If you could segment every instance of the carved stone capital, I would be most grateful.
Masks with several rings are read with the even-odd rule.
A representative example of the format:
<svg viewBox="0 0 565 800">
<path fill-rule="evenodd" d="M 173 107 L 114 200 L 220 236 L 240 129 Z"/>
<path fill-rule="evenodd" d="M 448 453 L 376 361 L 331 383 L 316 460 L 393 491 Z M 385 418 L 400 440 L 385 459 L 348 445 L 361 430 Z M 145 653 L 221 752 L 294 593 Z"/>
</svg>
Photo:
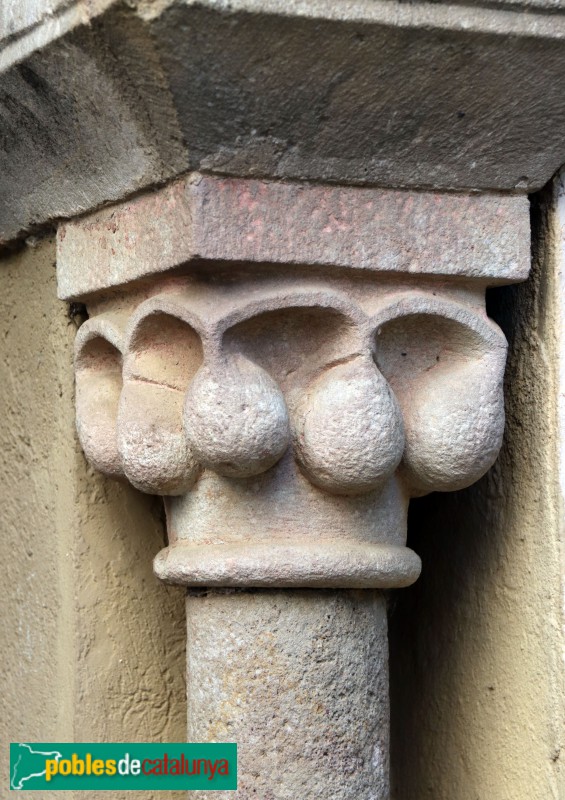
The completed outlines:
<svg viewBox="0 0 565 800">
<path fill-rule="evenodd" d="M 107 474 L 128 480 L 140 490 L 165 496 L 169 544 L 155 559 L 155 571 L 163 580 L 195 586 L 302 587 L 391 587 L 411 584 L 421 571 L 419 557 L 405 546 L 407 506 L 411 496 L 463 488 L 481 477 L 497 457 L 504 426 L 502 386 L 506 349 L 505 337 L 484 311 L 485 286 L 523 278 L 528 273 L 528 206 L 522 198 L 427 194 L 212 178 L 196 175 L 153 194 L 60 228 L 58 260 L 61 294 L 86 301 L 91 317 L 80 329 L 76 344 L 77 423 L 83 450 L 93 465 Z"/>
</svg>

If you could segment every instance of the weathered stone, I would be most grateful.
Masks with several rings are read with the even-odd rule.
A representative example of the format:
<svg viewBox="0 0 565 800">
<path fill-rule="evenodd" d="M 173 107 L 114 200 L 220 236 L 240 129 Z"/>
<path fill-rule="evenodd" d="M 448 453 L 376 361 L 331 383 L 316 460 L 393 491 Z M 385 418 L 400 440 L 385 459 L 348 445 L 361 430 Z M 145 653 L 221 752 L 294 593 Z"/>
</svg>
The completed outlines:
<svg viewBox="0 0 565 800">
<path fill-rule="evenodd" d="M 9 0 L 0 6 L 0 38 L 2 45 L 0 56 L 0 63 L 4 65 L 11 62 L 18 53 L 20 58 L 35 49 L 39 49 L 54 39 L 59 37 L 77 25 L 84 24 L 101 13 L 112 4 L 115 0 L 91 0 L 87 3 L 79 0 Z"/>
<path fill-rule="evenodd" d="M 187 598 L 188 652 L 187 676 L 188 696 L 188 741 L 236 741 L 238 745 L 239 775 L 237 798 L 244 800 L 389 800 L 388 689 L 388 657 L 386 604 L 381 592 L 323 592 L 313 591 L 230 593 L 218 591 Z M 205 800 L 209 792 L 190 793 L 194 798 Z M 219 792 L 217 797 L 232 798 L 234 792 Z"/>
<path fill-rule="evenodd" d="M 58 238 L 59 293 L 62 298 L 70 299 L 174 269 L 188 262 L 274 263 L 344 267 L 382 272 L 477 278 L 489 284 L 525 279 L 529 266 L 528 200 L 524 197 L 445 194 L 321 186 L 214 177 L 195 174 L 156 193 L 150 193 L 59 227 Z"/>
<path fill-rule="evenodd" d="M 565 63 L 565 17 L 561 14 L 530 14 L 440 3 L 364 2 L 333 2 L 329 0 L 233 0 L 228 7 L 222 0 L 186 5 L 171 3 L 153 22 L 182 128 L 189 146 L 192 165 L 233 174 L 427 188 L 531 190 L 543 184 L 564 159 L 562 114 L 564 100 L 558 87 Z"/>
<path fill-rule="evenodd" d="M 38 224 L 88 211 L 194 169 L 234 175 L 428 189 L 531 191 L 542 186 L 565 159 L 564 136 L 565 102 L 560 84 L 565 65 L 565 15 L 548 0 L 499 4 L 404 3 L 393 0 L 334 2 L 327 0 L 270 0 L 123 2 L 83 0 L 43 16 L 27 4 L 17 19 L 6 20 L 9 37 L 0 53 L 0 175 L 0 240 L 6 242 Z"/>
<path fill-rule="evenodd" d="M 463 492 L 416 501 L 411 508 L 410 541 L 423 558 L 422 578 L 412 587 L 395 594 L 390 615 L 393 797 L 405 800 L 483 800 L 542 800 L 565 797 L 561 759 L 565 714 L 565 673 L 563 669 L 563 515 L 565 488 L 562 457 L 565 386 L 563 381 L 565 272 L 565 208 L 562 175 L 533 201 L 532 228 L 533 247 L 532 274 L 525 284 L 493 290 L 488 297 L 488 310 L 510 339 L 505 384 L 507 422 L 502 450 L 495 466 L 481 481 Z"/>
<path fill-rule="evenodd" d="M 236 286 L 231 275 L 175 277 L 170 284 L 157 282 L 143 290 L 147 298 L 127 317 L 120 298 L 103 300 L 104 314 L 96 314 L 82 326 L 77 339 L 77 409 L 80 435 L 90 459 L 111 474 L 122 473 L 141 489 L 166 495 L 170 546 L 155 562 L 159 577 L 192 585 L 377 586 L 404 585 L 418 575 L 413 555 L 393 548 L 404 544 L 408 496 L 466 486 L 485 473 L 497 455 L 503 428 L 502 385 L 505 357 L 505 339 L 477 306 L 481 289 L 438 299 L 436 282 L 417 291 L 395 279 L 384 284 L 372 275 L 360 278 L 307 277 L 304 272 L 287 276 L 238 275 Z M 123 360 L 123 379 L 116 377 L 116 364 Z"/>
<path fill-rule="evenodd" d="M 388 709 L 384 603 L 377 590 L 410 585 L 419 576 L 420 558 L 405 545 L 409 499 L 435 490 L 448 491 L 470 485 L 485 473 L 497 458 L 504 426 L 503 381 L 507 341 L 483 309 L 485 285 L 523 277 L 527 271 L 527 202 L 522 198 L 478 197 L 288 185 L 194 176 L 160 191 L 63 227 L 58 240 L 60 293 L 87 301 L 90 315 L 76 337 L 78 431 L 90 461 L 114 476 L 124 476 L 140 489 L 164 495 L 169 543 L 155 558 L 154 571 L 161 579 L 206 591 L 188 599 L 189 666 L 188 670 L 189 738 L 237 740 L 241 749 L 240 798 L 388 800 Z M 102 253 L 99 273 L 78 271 Z M 232 586 L 236 592 L 209 592 Z"/>
<path fill-rule="evenodd" d="M 520 198 L 442 196 L 375 190 L 311 187 L 196 176 L 153 194 L 63 227 L 58 238 L 61 294 L 88 300 L 92 315 L 77 337 L 77 412 L 80 437 L 91 461 L 110 474 L 127 476 L 138 488 L 166 496 L 170 546 L 154 562 L 160 578 L 189 585 L 359 587 L 405 585 L 417 577 L 419 562 L 404 546 L 408 498 L 436 490 L 451 490 L 473 483 L 491 466 L 500 447 L 504 417 L 501 390 L 506 348 L 502 334 L 484 315 L 484 285 L 523 276 L 527 270 L 527 204 Z M 100 292 L 142 277 L 146 280 L 125 294 Z M 83 267 L 98 264 L 100 271 L 81 283 Z M 332 252 L 337 266 L 366 269 L 327 269 Z M 448 221 L 448 233 L 433 237 Z M 433 259 L 432 242 L 441 250 Z"/>
<path fill-rule="evenodd" d="M 81 3 L 78 18 L 65 36 L 53 39 L 47 46 L 32 50 L 24 59 L 16 52 L 17 63 L 3 70 L 0 81 L 0 242 L 10 240 L 19 230 L 32 228 L 47 221 L 83 213 L 102 203 L 112 201 L 185 170 L 188 164 L 176 116 L 157 54 L 145 27 L 135 15 L 113 11 L 85 26 L 88 18 Z"/>
</svg>

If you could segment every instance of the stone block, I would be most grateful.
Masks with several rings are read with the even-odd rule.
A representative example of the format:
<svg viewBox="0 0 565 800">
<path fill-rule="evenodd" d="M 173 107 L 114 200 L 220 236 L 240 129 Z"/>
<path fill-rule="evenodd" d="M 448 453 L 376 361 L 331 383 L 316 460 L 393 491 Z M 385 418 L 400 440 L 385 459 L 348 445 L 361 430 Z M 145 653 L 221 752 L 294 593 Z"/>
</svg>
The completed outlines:
<svg viewBox="0 0 565 800">
<path fill-rule="evenodd" d="M 267 263 L 328 266 L 382 272 L 475 278 L 489 284 L 520 280 L 527 276 L 530 257 L 528 200 L 521 196 L 445 194 L 311 185 L 217 177 L 196 174 L 157 191 L 60 226 L 58 236 L 58 272 L 60 297 L 68 300 L 173 269 L 194 262 Z"/>
<path fill-rule="evenodd" d="M 5 243 L 45 223 L 90 211 L 192 170 L 247 177 L 415 189 L 531 192 L 542 186 L 565 160 L 565 101 L 561 87 L 565 64 L 565 18 L 560 5 L 546 0 L 498 4 L 401 3 L 394 0 L 343 2 L 293 0 L 221 0 L 121 3 L 99 0 L 66 5 L 42 17 L 31 2 L 6 23 L 7 36 L 0 51 L 0 241 Z"/>
</svg>

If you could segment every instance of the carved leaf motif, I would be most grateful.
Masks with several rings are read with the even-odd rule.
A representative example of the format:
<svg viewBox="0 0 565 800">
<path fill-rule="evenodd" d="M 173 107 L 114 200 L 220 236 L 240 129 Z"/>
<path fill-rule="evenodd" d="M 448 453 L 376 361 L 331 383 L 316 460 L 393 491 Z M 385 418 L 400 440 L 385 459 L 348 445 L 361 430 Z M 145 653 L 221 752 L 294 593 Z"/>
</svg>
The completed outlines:
<svg viewBox="0 0 565 800">
<path fill-rule="evenodd" d="M 147 493 L 170 495 L 183 494 L 191 488 L 199 472 L 199 466 L 185 438 L 182 422 L 183 393 L 167 387 L 134 380 L 125 382 L 120 399 L 118 418 L 118 445 L 126 476 L 135 487 Z"/>
<path fill-rule="evenodd" d="M 469 486 L 485 474 L 495 461 L 501 446 L 504 427 L 504 403 L 501 383 L 502 371 L 486 358 L 475 362 L 454 367 L 450 371 L 438 372 L 432 377 L 421 377 L 405 405 L 406 447 L 403 464 L 411 486 L 422 492 L 437 491 L 452 491 Z"/>
<path fill-rule="evenodd" d="M 492 323 L 484 322 L 474 315 L 458 310 L 460 319 L 443 316 L 439 307 L 438 313 L 414 313 L 400 316 L 384 324 L 377 337 L 377 360 L 382 371 L 393 388 L 402 409 L 406 434 L 406 446 L 402 464 L 402 473 L 413 495 L 436 491 L 449 491 L 466 487 L 480 478 L 494 462 L 500 448 L 504 426 L 504 410 L 502 386 L 506 348 L 503 336 Z"/>
<path fill-rule="evenodd" d="M 76 360 L 76 417 L 79 439 L 86 457 L 93 466 L 105 474 L 115 478 L 123 477 L 123 471 L 117 445 L 116 424 L 120 393 L 122 388 L 122 354 L 120 350 L 120 334 L 105 321 L 100 319 L 99 323 L 90 321 L 83 325 L 77 339 Z"/>
<path fill-rule="evenodd" d="M 236 356 L 211 366 L 204 366 L 198 371 L 187 393 L 184 414 L 186 435 L 200 463 L 222 475 L 234 477 L 247 477 L 264 472 L 278 461 L 288 446 L 290 435 L 288 415 L 284 399 L 277 385 L 265 371 L 244 357 Z"/>
<path fill-rule="evenodd" d="M 393 474 L 401 459 L 404 445 L 404 434 L 401 414 L 396 400 L 384 377 L 380 374 L 369 355 L 336 366 L 326 371 L 312 386 L 303 405 L 302 416 L 297 426 L 296 445 L 297 456 L 303 470 L 312 483 L 330 492 L 341 494 L 359 494 L 378 488 Z"/>
</svg>

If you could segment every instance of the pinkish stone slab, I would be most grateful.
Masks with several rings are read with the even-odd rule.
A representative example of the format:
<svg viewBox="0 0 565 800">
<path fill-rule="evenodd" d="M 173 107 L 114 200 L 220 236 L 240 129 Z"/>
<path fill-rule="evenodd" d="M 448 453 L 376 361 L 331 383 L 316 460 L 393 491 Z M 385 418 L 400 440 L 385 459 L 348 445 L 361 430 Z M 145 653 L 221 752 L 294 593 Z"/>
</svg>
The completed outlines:
<svg viewBox="0 0 565 800">
<path fill-rule="evenodd" d="M 60 226 L 58 236 L 58 277 L 60 298 L 75 298 L 197 261 L 305 264 L 341 267 L 391 273 L 408 273 L 475 278 L 489 284 L 523 280 L 528 274 L 530 255 L 528 199 L 522 196 L 417 192 L 262 181 L 193 174 L 159 191 L 149 193 Z"/>
</svg>

